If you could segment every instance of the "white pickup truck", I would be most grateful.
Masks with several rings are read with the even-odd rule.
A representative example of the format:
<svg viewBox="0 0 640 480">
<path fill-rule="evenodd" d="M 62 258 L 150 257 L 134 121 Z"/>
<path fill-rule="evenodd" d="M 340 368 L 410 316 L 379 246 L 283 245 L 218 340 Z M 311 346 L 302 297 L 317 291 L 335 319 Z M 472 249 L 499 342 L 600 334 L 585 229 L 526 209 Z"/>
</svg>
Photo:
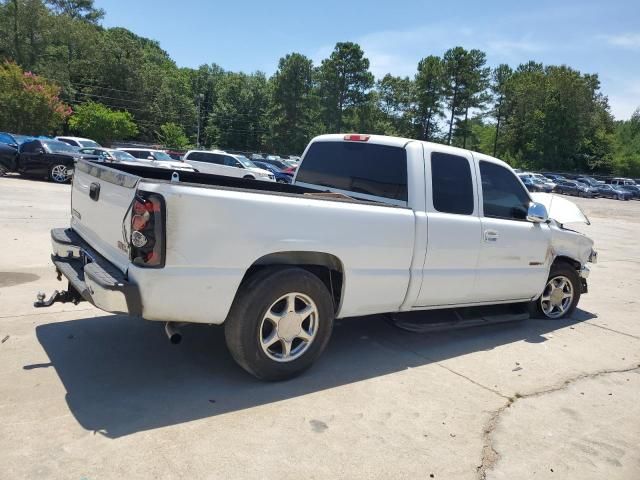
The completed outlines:
<svg viewBox="0 0 640 480">
<path fill-rule="evenodd" d="M 103 310 L 165 322 L 169 337 L 178 340 L 177 326 L 187 323 L 224 324 L 228 348 L 238 364 L 261 379 L 286 379 L 308 368 L 327 346 L 335 318 L 456 307 L 530 302 L 541 315 L 555 320 L 571 314 L 586 289 L 587 263 L 596 259 L 592 239 L 563 227 L 564 222 L 588 221 L 574 203 L 545 193 L 535 202 L 510 167 L 500 160 L 466 150 L 413 140 L 375 135 L 338 134 L 317 137 L 307 146 L 292 186 L 203 174 L 78 161 L 73 179 L 70 227 L 52 230 L 53 261 L 59 273 L 69 279 L 69 288 L 46 301 L 42 293 L 35 305 L 46 306 L 56 301 L 88 301 Z"/>
</svg>

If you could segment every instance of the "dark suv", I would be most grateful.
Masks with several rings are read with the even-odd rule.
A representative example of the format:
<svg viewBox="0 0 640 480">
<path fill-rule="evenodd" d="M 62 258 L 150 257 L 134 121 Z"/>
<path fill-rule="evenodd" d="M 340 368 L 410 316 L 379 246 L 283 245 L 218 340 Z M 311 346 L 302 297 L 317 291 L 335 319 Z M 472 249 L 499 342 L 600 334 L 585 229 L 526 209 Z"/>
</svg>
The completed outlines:
<svg viewBox="0 0 640 480">
<path fill-rule="evenodd" d="M 18 154 L 13 165 L 9 166 L 8 170 L 15 171 L 25 175 L 44 176 L 51 181 L 57 183 L 63 183 L 68 181 L 72 174 L 75 161 L 80 157 L 77 148 L 71 146 L 66 143 L 55 140 L 43 139 L 34 139 L 21 144 L 18 149 Z"/>
</svg>

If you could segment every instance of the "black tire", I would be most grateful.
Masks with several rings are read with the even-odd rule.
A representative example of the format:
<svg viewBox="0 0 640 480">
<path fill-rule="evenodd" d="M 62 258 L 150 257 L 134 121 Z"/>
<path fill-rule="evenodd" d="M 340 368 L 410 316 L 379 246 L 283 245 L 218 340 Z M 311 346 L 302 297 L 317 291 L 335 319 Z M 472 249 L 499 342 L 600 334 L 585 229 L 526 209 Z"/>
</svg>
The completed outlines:
<svg viewBox="0 0 640 480">
<path fill-rule="evenodd" d="M 286 182 L 288 181 L 281 179 L 279 179 L 275 182 L 283 184 L 287 184 L 290 182 Z"/>
<path fill-rule="evenodd" d="M 247 175 L 242 178 L 244 179 L 255 180 L 255 178 L 254 177 L 250 175 Z"/>
<path fill-rule="evenodd" d="M 565 262 L 556 262 L 552 266 L 542 294 L 536 301 L 532 302 L 531 308 L 531 312 L 534 317 L 552 320 L 557 320 L 569 317 L 573 314 L 579 302 L 581 294 L 582 286 L 581 280 L 575 267 Z M 549 282 L 558 277 L 564 277 L 570 282 L 573 294 L 570 304 L 562 314 L 557 316 L 551 316 L 544 311 L 543 304 L 543 298 L 549 287 Z"/>
<path fill-rule="evenodd" d="M 69 169 L 66 165 L 62 164 L 55 164 L 50 167 L 48 177 L 49 181 L 56 183 L 67 183 L 70 178 L 68 174 L 62 178 L 59 173 L 63 168 L 65 172 Z"/>
<path fill-rule="evenodd" d="M 252 276 L 241 285 L 225 323 L 225 336 L 228 349 L 238 364 L 248 372 L 261 380 L 276 381 L 295 377 L 310 367 L 325 349 L 332 332 L 334 317 L 333 301 L 329 292 L 320 279 L 306 270 L 295 267 L 268 267 Z M 262 322 L 267 312 L 279 298 L 291 293 L 300 293 L 311 299 L 317 308 L 317 322 L 315 335 L 300 357 L 287 361 L 277 361 L 268 356 L 261 345 L 261 339 L 264 334 Z"/>
<path fill-rule="evenodd" d="M 5 168 L 3 165 L 0 165 L 0 177 L 4 176 L 7 172 L 6 166 Z"/>
</svg>

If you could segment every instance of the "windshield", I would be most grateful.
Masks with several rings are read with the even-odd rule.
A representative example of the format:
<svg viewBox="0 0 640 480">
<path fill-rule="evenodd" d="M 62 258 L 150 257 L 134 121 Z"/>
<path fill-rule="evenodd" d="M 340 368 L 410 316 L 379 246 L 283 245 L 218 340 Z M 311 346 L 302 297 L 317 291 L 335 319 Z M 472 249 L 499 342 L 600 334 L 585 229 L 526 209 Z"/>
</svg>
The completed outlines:
<svg viewBox="0 0 640 480">
<path fill-rule="evenodd" d="M 161 161 L 176 161 L 170 157 L 166 152 L 158 151 L 153 151 L 152 154 L 156 160 Z"/>
<path fill-rule="evenodd" d="M 109 152 L 111 156 L 115 159 L 119 161 L 136 161 L 136 158 L 127 152 L 123 151 L 114 150 Z"/>
<path fill-rule="evenodd" d="M 34 138 L 32 137 L 27 136 L 23 135 L 13 135 L 13 136 L 19 144 L 26 142 L 25 141 L 31 140 Z"/>
<path fill-rule="evenodd" d="M 97 143 L 91 140 L 81 140 L 79 142 L 82 147 L 92 147 L 94 148 L 99 147 L 101 146 Z"/>
<path fill-rule="evenodd" d="M 66 143 L 58 141 L 42 141 L 42 143 L 45 148 L 49 153 L 64 152 L 76 152 L 78 151 L 77 147 L 74 147 Z"/>
<path fill-rule="evenodd" d="M 235 155 L 234 157 L 246 168 L 259 168 L 258 166 L 251 161 L 246 157 L 242 155 Z"/>
</svg>

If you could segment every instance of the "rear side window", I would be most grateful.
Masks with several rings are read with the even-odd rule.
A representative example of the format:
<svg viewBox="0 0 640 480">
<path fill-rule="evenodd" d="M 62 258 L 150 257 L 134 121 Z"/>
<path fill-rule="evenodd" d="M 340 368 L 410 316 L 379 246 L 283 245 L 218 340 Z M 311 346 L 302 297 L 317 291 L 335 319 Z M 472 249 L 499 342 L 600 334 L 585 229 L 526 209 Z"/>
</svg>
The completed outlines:
<svg viewBox="0 0 640 480">
<path fill-rule="evenodd" d="M 356 142 L 339 142 L 316 142 L 310 146 L 297 174 L 296 182 L 299 182 L 378 197 L 407 202 L 407 165 L 406 152 L 404 148 Z"/>
<path fill-rule="evenodd" d="M 434 152 L 431 157 L 432 192 L 434 208 L 439 212 L 446 213 L 469 215 L 473 213 L 474 207 L 473 185 L 469 161 L 463 157 L 446 153 Z"/>
<path fill-rule="evenodd" d="M 504 167 L 489 162 L 479 161 L 483 194 L 483 208 L 485 217 L 519 220 L 525 220 L 527 215 L 529 205 L 531 201 L 526 191 L 512 173 Z"/>
<path fill-rule="evenodd" d="M 207 155 L 201 152 L 190 152 L 185 158 L 185 160 L 189 160 L 203 162 L 210 162 L 210 160 L 207 156 Z"/>
</svg>

